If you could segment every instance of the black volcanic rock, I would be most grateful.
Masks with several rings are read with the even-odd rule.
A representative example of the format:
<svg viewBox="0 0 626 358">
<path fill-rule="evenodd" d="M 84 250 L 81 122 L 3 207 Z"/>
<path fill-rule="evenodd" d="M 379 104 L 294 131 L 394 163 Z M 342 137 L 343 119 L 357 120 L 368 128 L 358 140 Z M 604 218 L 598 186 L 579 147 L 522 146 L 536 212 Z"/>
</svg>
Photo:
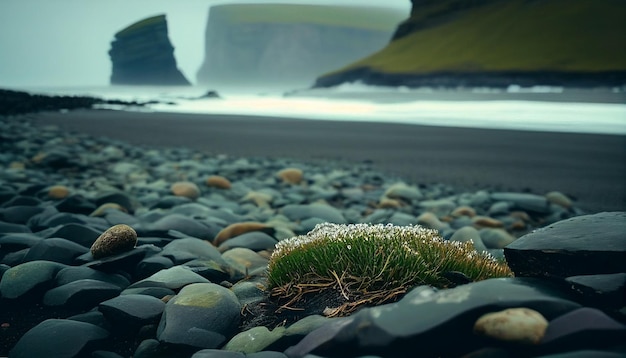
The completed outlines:
<svg viewBox="0 0 626 358">
<path fill-rule="evenodd" d="M 562 278 L 580 275 L 609 274 L 626 272 L 626 212 L 605 212 L 596 214 L 580 216 L 561 221 L 523 236 L 503 249 L 508 264 L 517 276 L 552 277 Z"/>
<path fill-rule="evenodd" d="M 111 49 L 109 53 L 112 63 L 111 84 L 126 85 L 191 85 L 177 67 L 176 61 L 173 54 L 174 49 L 168 37 L 167 21 L 165 15 L 160 15 L 147 18 L 133 24 L 115 34 L 115 39 L 111 44 Z"/>
<path fill-rule="evenodd" d="M 103 101 L 96 98 L 81 96 L 49 96 L 19 91 L 0 89 L 0 115 L 13 115 L 46 111 L 54 111 L 64 109 L 68 110 L 82 108 L 90 108 L 95 104 L 103 103 Z"/>
<path fill-rule="evenodd" d="M 76 109 L 91 108 L 95 105 L 109 104 L 118 105 L 141 106 L 145 104 L 134 101 L 132 102 L 117 100 L 106 100 L 98 98 L 85 96 L 64 96 L 39 94 L 5 89 L 0 89 L 0 116 L 42 112 L 47 111 L 72 110 Z M 5 137 L 0 134 L 0 140 L 8 140 L 11 138 Z M 1 195 L 6 195 L 3 191 Z"/>
</svg>

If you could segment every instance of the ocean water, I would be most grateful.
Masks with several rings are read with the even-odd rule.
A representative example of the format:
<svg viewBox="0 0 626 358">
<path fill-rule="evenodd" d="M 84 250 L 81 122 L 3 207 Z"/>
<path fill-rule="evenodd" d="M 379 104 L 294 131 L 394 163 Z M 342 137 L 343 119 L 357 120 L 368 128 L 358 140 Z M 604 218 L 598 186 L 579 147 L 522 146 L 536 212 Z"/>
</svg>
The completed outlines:
<svg viewBox="0 0 626 358">
<path fill-rule="evenodd" d="M 414 89 L 367 86 L 359 84 L 347 84 L 329 89 L 291 89 L 278 87 L 270 88 L 225 88 L 217 90 L 221 98 L 199 98 L 210 89 L 202 87 L 159 87 L 113 86 L 65 88 L 61 87 L 17 88 L 34 93 L 95 96 L 107 99 L 117 99 L 142 102 L 151 101 L 160 102 L 137 108 L 122 108 L 115 106 L 102 106 L 110 109 L 163 112 L 210 114 L 230 114 L 342 121 L 362 121 L 444 126 L 607 134 L 626 135 L 626 91 L 622 88 L 599 90 L 568 90 L 558 87 L 544 87 L 522 88 L 514 85 L 506 89 L 475 88 L 445 91 L 427 88 Z"/>
</svg>

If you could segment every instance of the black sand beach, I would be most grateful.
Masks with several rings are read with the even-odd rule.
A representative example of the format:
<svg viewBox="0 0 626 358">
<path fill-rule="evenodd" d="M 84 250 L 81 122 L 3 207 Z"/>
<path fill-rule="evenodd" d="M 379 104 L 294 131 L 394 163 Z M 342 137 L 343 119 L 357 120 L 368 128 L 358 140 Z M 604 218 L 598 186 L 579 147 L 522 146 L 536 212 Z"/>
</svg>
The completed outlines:
<svg viewBox="0 0 626 358">
<path fill-rule="evenodd" d="M 577 200 L 577 206 L 588 212 L 626 210 L 626 136 L 480 129 L 376 123 L 345 122 L 240 116 L 130 112 L 103 110 L 79 110 L 66 113 L 44 113 L 31 115 L 35 122 L 44 125 L 57 125 L 64 129 L 123 140 L 133 144 L 161 147 L 183 146 L 218 154 L 253 157 L 279 157 L 306 160 L 323 160 L 357 162 L 370 161 L 376 168 L 418 184 L 438 182 L 469 189 L 491 188 L 504 191 L 528 191 L 539 195 L 556 189 Z"/>
</svg>

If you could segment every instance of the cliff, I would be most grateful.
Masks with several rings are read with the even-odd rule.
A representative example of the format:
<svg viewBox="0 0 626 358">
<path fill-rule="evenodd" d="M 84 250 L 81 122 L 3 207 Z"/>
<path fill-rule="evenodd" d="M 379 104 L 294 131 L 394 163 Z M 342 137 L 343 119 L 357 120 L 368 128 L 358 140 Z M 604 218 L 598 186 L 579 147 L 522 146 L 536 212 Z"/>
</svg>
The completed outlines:
<svg viewBox="0 0 626 358">
<path fill-rule="evenodd" d="M 115 34 L 115 38 L 111 45 L 109 53 L 112 63 L 111 84 L 122 85 L 186 85 L 190 84 L 178 68 L 173 53 L 174 49 L 168 37 L 167 21 L 165 15 L 158 15 L 140 21 L 129 26 Z"/>
<path fill-rule="evenodd" d="M 385 48 L 352 64 L 318 78 L 315 87 L 327 87 L 346 82 L 361 81 L 369 84 L 412 87 L 427 86 L 457 87 L 462 86 L 491 86 L 498 87 L 516 84 L 524 86 L 543 85 L 573 86 L 578 87 L 620 86 L 626 83 L 626 0 L 546 0 L 538 1 L 516 0 L 412 0 L 413 5 L 410 18 L 398 26 L 392 40 Z"/>
<path fill-rule="evenodd" d="M 381 49 L 389 42 L 396 26 L 407 15 L 395 10 L 380 8 L 279 4 L 231 4 L 210 7 L 206 30 L 205 59 L 197 75 L 197 82 L 201 84 L 220 85 L 241 85 L 286 83 L 311 86 L 316 77 L 326 72 L 348 64 Z"/>
</svg>

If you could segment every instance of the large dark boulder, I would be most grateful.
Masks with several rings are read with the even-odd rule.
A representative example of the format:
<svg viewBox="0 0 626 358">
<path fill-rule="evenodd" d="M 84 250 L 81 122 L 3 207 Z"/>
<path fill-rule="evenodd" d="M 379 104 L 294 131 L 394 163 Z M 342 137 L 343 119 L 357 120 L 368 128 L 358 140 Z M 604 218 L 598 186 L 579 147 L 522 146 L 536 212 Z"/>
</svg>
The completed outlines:
<svg viewBox="0 0 626 358">
<path fill-rule="evenodd" d="M 140 21 L 131 25 L 115 34 L 115 38 L 112 42 L 109 53 L 112 63 L 111 84 L 124 85 L 186 85 L 190 84 L 178 68 L 173 54 L 174 48 L 169 40 L 167 23 L 165 15 L 158 15 Z"/>
<path fill-rule="evenodd" d="M 605 212 L 596 214 L 580 216 L 561 221 L 523 236 L 503 249 L 508 263 L 516 276 L 526 276 L 560 278 L 574 276 L 622 273 L 626 272 L 626 212 Z"/>
</svg>

